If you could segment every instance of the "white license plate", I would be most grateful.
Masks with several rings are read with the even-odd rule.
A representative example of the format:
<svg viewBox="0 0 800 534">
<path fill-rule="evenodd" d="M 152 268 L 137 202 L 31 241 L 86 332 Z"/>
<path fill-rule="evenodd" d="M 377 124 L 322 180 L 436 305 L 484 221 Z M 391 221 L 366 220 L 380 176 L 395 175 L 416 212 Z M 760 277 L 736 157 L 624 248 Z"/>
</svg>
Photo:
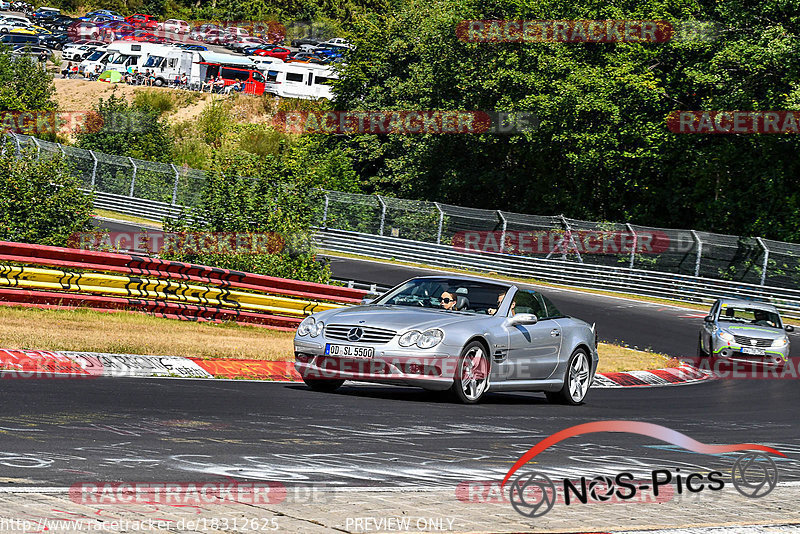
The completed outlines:
<svg viewBox="0 0 800 534">
<path fill-rule="evenodd" d="M 370 347 L 365 347 L 346 345 L 330 344 L 326 344 L 325 351 L 325 355 L 350 358 L 373 358 L 374 354 L 374 348 Z"/>
<path fill-rule="evenodd" d="M 741 351 L 743 354 L 758 355 L 765 355 L 765 350 L 760 348 L 742 347 Z"/>
</svg>

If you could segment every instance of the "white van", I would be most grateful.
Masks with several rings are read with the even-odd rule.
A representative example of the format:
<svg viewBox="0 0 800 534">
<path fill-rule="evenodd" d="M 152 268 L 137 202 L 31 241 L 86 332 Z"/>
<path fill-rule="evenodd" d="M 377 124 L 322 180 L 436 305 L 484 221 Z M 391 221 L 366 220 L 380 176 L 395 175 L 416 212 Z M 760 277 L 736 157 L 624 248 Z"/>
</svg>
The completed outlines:
<svg viewBox="0 0 800 534">
<path fill-rule="evenodd" d="M 265 71 L 266 85 L 265 91 L 280 97 L 308 99 L 322 99 L 335 100 L 330 84 L 330 80 L 339 78 L 333 67 L 325 65 L 285 63 L 272 65 Z"/>
<path fill-rule="evenodd" d="M 114 54 L 113 52 L 108 52 L 106 47 L 99 47 L 89 54 L 79 65 L 79 73 L 86 75 L 90 75 L 91 73 L 98 72 L 98 65 L 100 74 L 106 69 L 106 65 L 109 60 Z"/>
<path fill-rule="evenodd" d="M 210 51 L 189 51 L 169 45 L 164 45 L 159 48 L 151 50 L 149 56 L 140 69 L 153 71 L 156 77 L 155 82 L 156 86 L 168 85 L 185 73 L 190 84 L 198 85 L 206 81 L 207 75 L 207 63 L 214 63 L 222 65 L 246 68 L 254 68 L 253 63 L 250 58 L 235 55 L 218 53 Z"/>
<path fill-rule="evenodd" d="M 108 57 L 105 66 L 105 70 L 113 70 L 123 73 L 135 69 L 143 72 L 144 66 L 150 55 L 158 52 L 165 48 L 165 45 L 127 41 L 116 41 L 107 47 L 107 52 L 114 55 Z"/>
</svg>

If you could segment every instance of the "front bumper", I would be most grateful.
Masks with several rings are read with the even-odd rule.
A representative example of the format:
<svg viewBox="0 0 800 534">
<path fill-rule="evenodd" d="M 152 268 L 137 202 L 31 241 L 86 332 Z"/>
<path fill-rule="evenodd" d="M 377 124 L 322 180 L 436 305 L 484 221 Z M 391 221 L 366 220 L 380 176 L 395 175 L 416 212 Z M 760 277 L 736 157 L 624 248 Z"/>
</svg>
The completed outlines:
<svg viewBox="0 0 800 534">
<path fill-rule="evenodd" d="M 444 346 L 431 350 L 423 350 L 375 347 L 375 352 L 373 358 L 343 358 L 324 355 L 326 341 L 308 341 L 295 339 L 295 369 L 305 379 L 332 379 L 357 380 L 418 387 L 430 390 L 447 390 L 452 386 L 459 358 Z M 335 344 L 341 341 L 327 341 Z"/>
<path fill-rule="evenodd" d="M 724 358 L 733 361 L 752 363 L 757 363 L 768 366 L 776 366 L 781 365 L 788 359 L 790 350 L 790 345 L 788 344 L 782 347 L 770 347 L 764 348 L 764 354 L 746 354 L 741 350 L 749 347 L 733 343 L 726 343 L 717 341 L 713 351 L 713 356 Z"/>
</svg>

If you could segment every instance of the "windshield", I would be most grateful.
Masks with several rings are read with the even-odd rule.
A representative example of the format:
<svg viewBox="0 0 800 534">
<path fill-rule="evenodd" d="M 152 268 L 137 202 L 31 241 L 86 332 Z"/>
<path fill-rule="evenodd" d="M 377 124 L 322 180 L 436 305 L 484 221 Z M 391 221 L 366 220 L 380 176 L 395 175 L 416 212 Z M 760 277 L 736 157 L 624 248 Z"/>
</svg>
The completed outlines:
<svg viewBox="0 0 800 534">
<path fill-rule="evenodd" d="M 770 311 L 753 308 L 742 307 L 727 305 L 722 305 L 719 315 L 718 321 L 777 328 L 781 328 L 780 318 L 778 314 Z"/>
<path fill-rule="evenodd" d="M 114 64 L 121 64 L 125 62 L 125 61 L 129 56 L 121 54 L 121 55 L 115 57 L 112 62 Z"/>
<path fill-rule="evenodd" d="M 106 52 L 98 51 L 94 51 L 87 59 L 90 61 L 95 61 L 100 59 L 105 53 Z"/>
<path fill-rule="evenodd" d="M 454 311 L 485 314 L 497 307 L 498 297 L 506 292 L 507 287 L 490 283 L 452 278 L 420 278 L 411 280 L 392 290 L 375 301 L 375 304 L 394 305 L 438 309 L 445 311 Z"/>
</svg>

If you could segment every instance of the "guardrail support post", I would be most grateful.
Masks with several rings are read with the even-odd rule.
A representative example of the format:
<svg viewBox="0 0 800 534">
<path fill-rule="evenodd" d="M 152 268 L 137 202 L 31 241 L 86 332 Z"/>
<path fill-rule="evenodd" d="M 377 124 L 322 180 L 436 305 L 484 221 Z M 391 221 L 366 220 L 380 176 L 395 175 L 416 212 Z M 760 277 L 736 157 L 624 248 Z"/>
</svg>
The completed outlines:
<svg viewBox="0 0 800 534">
<path fill-rule="evenodd" d="M 759 244 L 762 248 L 764 252 L 764 257 L 762 266 L 762 270 L 760 283 L 761 287 L 765 285 L 766 273 L 767 273 L 768 263 L 770 251 L 769 249 L 761 237 L 757 237 L 756 239 Z"/>
<path fill-rule="evenodd" d="M 89 152 L 93 159 L 93 166 L 91 184 L 91 185 L 94 190 L 96 183 L 96 175 L 98 164 L 98 160 L 93 151 L 89 149 Z"/>
<path fill-rule="evenodd" d="M 381 213 L 380 224 L 379 235 L 383 236 L 384 230 L 386 210 L 386 205 L 380 195 L 376 195 L 377 198 L 381 206 Z"/>
<path fill-rule="evenodd" d="M 15 147 L 15 157 L 19 159 L 21 151 L 21 146 L 19 140 L 15 132 L 9 132 L 9 133 L 14 141 Z"/>
<path fill-rule="evenodd" d="M 56 143 L 62 155 L 62 157 L 66 158 L 66 154 L 62 144 L 58 143 Z"/>
<path fill-rule="evenodd" d="M 326 192 L 324 196 L 324 208 L 322 222 L 322 227 L 327 230 L 327 219 L 329 207 L 329 197 Z"/>
<path fill-rule="evenodd" d="M 566 230 L 569 237 L 570 242 L 575 250 L 575 253 L 578 259 L 579 263 L 583 264 L 583 261 L 573 236 L 571 227 L 566 219 L 563 214 L 559 215 L 559 216 Z"/>
<path fill-rule="evenodd" d="M 638 244 L 638 236 L 635 231 L 629 223 L 625 223 L 628 230 L 633 237 L 633 241 L 630 255 L 629 266 L 630 270 L 634 268 L 635 254 Z"/>
<path fill-rule="evenodd" d="M 434 202 L 434 204 L 437 209 L 439 213 L 438 225 L 437 236 L 437 242 L 436 240 L 437 245 L 441 243 L 441 239 L 443 227 L 444 212 L 441 208 L 438 202 Z"/>
<path fill-rule="evenodd" d="M 179 177 L 180 175 L 178 170 L 174 164 L 170 164 L 175 174 L 175 179 L 173 189 L 172 200 L 171 204 L 176 205 L 178 185 L 179 181 Z"/>
<path fill-rule="evenodd" d="M 507 220 L 499 209 L 497 211 L 498 216 L 502 222 L 502 227 L 500 243 L 499 248 L 499 252 L 502 253 L 504 252 L 505 241 L 507 229 Z"/>
<path fill-rule="evenodd" d="M 36 147 L 37 155 L 37 159 L 40 159 L 41 155 L 41 148 L 39 143 L 35 137 L 31 137 L 32 142 L 33 142 Z"/>
<path fill-rule="evenodd" d="M 128 159 L 133 169 L 131 182 L 130 187 L 129 196 L 132 197 L 134 196 L 134 190 L 137 173 L 137 167 L 134 161 L 130 156 Z"/>
<path fill-rule="evenodd" d="M 695 271 L 694 276 L 698 277 L 699 276 L 702 253 L 703 244 L 698 235 L 696 231 L 692 230 L 691 229 L 691 233 L 695 241 L 697 250 L 696 254 Z"/>
</svg>

